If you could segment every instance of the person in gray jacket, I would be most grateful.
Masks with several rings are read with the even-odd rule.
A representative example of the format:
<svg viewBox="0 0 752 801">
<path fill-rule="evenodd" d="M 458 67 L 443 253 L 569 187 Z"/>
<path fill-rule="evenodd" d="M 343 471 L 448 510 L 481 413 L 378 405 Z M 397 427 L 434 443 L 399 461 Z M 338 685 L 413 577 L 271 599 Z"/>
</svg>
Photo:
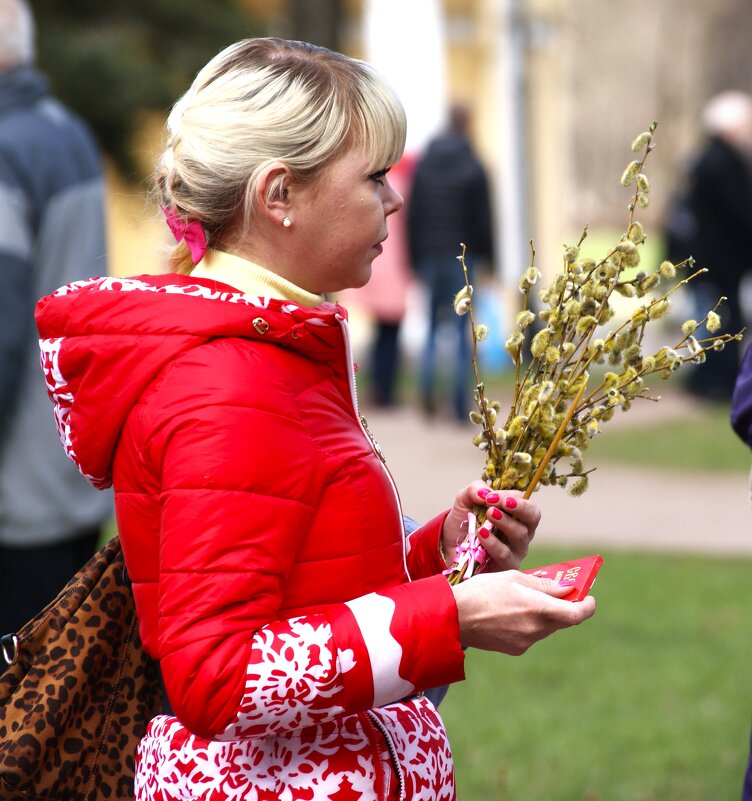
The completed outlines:
<svg viewBox="0 0 752 801">
<path fill-rule="evenodd" d="M 14 631 L 44 607 L 93 553 L 102 525 L 112 513 L 111 495 L 93 489 L 66 458 L 58 440 L 51 404 L 39 375 L 39 354 L 33 311 L 37 299 L 66 283 L 106 273 L 104 185 L 98 150 L 86 126 L 51 96 L 45 79 L 34 67 L 34 23 L 28 7 L 22 0 L 0 0 L 0 272 L 3 284 L 0 294 L 0 634 Z"/>
</svg>

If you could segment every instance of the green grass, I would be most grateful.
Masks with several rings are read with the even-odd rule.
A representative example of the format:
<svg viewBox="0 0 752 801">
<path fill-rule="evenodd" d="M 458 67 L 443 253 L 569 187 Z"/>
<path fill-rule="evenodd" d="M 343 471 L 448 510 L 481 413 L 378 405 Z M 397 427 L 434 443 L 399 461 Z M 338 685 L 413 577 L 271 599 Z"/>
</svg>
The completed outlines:
<svg viewBox="0 0 752 801">
<path fill-rule="evenodd" d="M 470 801 L 711 801 L 739 798 L 747 755 L 752 707 L 750 613 L 752 607 L 751 560 L 639 554 L 604 553 L 605 561 L 594 590 L 599 606 L 595 617 L 578 628 L 564 631 L 538 644 L 520 658 L 470 651 L 466 663 L 468 681 L 453 687 L 442 707 L 456 761 L 459 799 Z M 531 566 L 586 555 L 540 548 L 531 555 Z"/>
<path fill-rule="evenodd" d="M 580 249 L 581 257 L 591 257 L 597 259 L 603 259 L 620 240 L 625 230 L 601 228 L 591 228 Z M 664 258 L 665 246 L 661 236 L 647 228 L 645 242 L 640 245 L 641 260 L 639 268 L 651 272 L 658 267 Z M 582 232 L 578 232 L 570 236 L 567 241 L 572 244 L 576 244 Z"/>
<path fill-rule="evenodd" d="M 586 463 L 595 465 L 610 462 L 661 469 L 690 471 L 731 472 L 748 472 L 752 461 L 750 449 L 739 439 L 730 427 L 728 406 L 720 405 L 709 407 L 701 416 L 679 417 L 669 422 L 664 421 L 658 424 L 643 424 L 627 427 L 614 431 L 604 427 L 603 433 L 594 439 L 586 454 Z"/>
</svg>

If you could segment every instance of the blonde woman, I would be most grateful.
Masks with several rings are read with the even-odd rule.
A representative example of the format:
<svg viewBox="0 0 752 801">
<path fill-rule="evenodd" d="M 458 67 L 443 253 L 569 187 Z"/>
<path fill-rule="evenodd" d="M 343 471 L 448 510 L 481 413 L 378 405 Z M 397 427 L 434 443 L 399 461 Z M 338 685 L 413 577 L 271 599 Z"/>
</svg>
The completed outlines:
<svg viewBox="0 0 752 801">
<path fill-rule="evenodd" d="M 455 795 L 451 754 L 439 714 L 422 690 L 463 679 L 463 645 L 516 654 L 556 630 L 581 622 L 595 611 L 592 597 L 576 605 L 560 599 L 570 589 L 516 572 L 541 516 L 536 506 L 513 493 L 491 493 L 478 481 L 461 490 L 451 508 L 406 537 L 396 488 L 358 411 L 346 311 L 324 300 L 324 293 L 365 285 L 387 234 L 387 218 L 403 205 L 386 174 L 402 153 L 406 119 L 395 96 L 366 64 L 299 42 L 256 38 L 224 50 L 203 69 L 169 116 L 169 142 L 158 170 L 159 201 L 178 243 L 170 258 L 171 274 L 123 279 L 103 278 L 68 286 L 41 301 L 38 310 L 45 373 L 64 446 L 95 486 L 114 485 L 118 522 L 146 650 L 159 660 L 170 708 L 151 722 L 137 754 L 136 798 L 145 801 L 260 799 L 362 801 L 380 799 L 453 799 Z M 498 535 L 483 538 L 495 570 L 451 588 L 442 574 L 464 534 L 462 524 L 473 504 L 488 504 Z"/>
</svg>

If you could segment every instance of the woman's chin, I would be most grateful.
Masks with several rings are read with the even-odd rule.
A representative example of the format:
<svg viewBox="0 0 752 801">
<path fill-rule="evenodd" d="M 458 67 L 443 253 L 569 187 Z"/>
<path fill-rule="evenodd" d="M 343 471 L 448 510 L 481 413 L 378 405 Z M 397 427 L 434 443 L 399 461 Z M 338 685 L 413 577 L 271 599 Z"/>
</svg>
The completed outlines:
<svg viewBox="0 0 752 801">
<path fill-rule="evenodd" d="M 372 267 L 370 263 L 367 266 L 360 270 L 357 274 L 352 277 L 349 288 L 356 289 L 361 288 L 367 284 L 371 277 L 372 273 Z"/>
</svg>

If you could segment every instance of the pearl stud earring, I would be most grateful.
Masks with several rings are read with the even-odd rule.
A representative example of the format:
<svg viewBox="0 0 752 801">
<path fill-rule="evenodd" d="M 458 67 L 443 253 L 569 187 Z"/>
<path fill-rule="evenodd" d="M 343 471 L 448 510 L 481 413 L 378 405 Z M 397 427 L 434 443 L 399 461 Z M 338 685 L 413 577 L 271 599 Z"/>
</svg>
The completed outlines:
<svg viewBox="0 0 752 801">
<path fill-rule="evenodd" d="M 291 221 L 289 217 L 285 216 L 282 221 L 282 223 L 283 227 L 288 228 L 291 226 Z"/>
</svg>

